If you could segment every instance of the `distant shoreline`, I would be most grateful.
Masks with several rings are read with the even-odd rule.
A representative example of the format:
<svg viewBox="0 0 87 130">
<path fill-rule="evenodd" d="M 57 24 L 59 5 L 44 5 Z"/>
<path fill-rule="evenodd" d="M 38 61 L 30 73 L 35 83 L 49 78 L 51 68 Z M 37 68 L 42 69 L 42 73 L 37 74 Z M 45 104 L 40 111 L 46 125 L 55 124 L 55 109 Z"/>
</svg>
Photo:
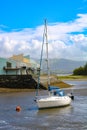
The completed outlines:
<svg viewBox="0 0 87 130">
<path fill-rule="evenodd" d="M 65 76 L 58 76 L 57 75 L 58 79 L 63 80 L 87 80 L 87 76 L 81 76 L 77 75 L 79 76 L 73 75 L 65 75 L 67 76 L 63 75 Z"/>
</svg>

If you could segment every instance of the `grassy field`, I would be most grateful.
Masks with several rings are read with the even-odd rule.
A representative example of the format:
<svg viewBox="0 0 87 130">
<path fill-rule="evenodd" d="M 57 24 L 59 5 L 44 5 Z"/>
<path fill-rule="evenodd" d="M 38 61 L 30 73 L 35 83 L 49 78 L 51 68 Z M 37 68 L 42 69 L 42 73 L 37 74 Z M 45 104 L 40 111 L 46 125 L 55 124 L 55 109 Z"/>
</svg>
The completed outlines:
<svg viewBox="0 0 87 130">
<path fill-rule="evenodd" d="M 87 76 L 79 76 L 69 75 L 67 76 L 58 76 L 58 79 L 63 80 L 87 80 Z"/>
</svg>

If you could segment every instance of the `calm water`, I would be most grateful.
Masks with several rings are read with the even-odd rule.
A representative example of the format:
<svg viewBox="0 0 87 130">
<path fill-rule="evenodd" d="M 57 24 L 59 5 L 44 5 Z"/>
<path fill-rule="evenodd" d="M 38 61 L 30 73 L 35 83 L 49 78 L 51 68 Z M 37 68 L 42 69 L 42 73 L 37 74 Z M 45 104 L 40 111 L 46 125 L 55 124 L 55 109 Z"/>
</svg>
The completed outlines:
<svg viewBox="0 0 87 130">
<path fill-rule="evenodd" d="M 87 130 L 87 81 L 65 81 L 71 84 L 74 84 L 73 91 L 74 91 L 75 99 L 70 106 L 61 108 L 40 110 L 37 109 L 37 106 L 34 101 L 35 92 L 30 92 L 12 93 L 1 93 L 0 96 L 0 129 L 3 130 Z M 15 109 L 17 105 L 20 105 L 22 109 L 21 112 L 16 112 Z M 46 93 L 46 91 L 43 91 L 42 94 Z M 66 90 L 69 91 L 71 90 Z"/>
</svg>

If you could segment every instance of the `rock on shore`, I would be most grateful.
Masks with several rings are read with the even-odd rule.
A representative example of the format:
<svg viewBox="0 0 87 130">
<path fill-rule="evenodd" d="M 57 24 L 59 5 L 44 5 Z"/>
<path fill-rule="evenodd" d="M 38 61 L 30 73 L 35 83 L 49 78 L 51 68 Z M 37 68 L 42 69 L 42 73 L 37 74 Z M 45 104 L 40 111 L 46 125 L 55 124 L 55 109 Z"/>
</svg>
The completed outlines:
<svg viewBox="0 0 87 130">
<path fill-rule="evenodd" d="M 72 87 L 72 86 L 60 80 L 59 80 L 57 76 L 52 76 L 54 75 L 50 76 L 50 84 L 54 86 L 57 86 L 61 88 L 67 88 Z M 42 83 L 44 87 L 45 86 L 47 89 L 47 76 L 42 76 L 40 77 L 41 81 L 41 85 Z"/>
</svg>

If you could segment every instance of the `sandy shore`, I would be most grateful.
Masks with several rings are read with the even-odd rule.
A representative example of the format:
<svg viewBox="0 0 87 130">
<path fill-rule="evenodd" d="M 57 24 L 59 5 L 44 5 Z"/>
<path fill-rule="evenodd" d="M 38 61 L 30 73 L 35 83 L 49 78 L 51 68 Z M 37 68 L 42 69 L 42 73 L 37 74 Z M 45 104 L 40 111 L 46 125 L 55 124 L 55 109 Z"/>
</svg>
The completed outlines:
<svg viewBox="0 0 87 130">
<path fill-rule="evenodd" d="M 67 88 L 72 87 L 72 86 L 57 78 L 59 77 L 52 75 L 50 77 L 50 84 L 54 86 L 57 86 L 61 88 Z M 47 77 L 46 76 L 42 76 L 41 75 L 40 80 L 43 85 L 47 87 Z"/>
<path fill-rule="evenodd" d="M 0 93 L 2 93 L 7 92 L 5 93 L 10 92 L 31 92 L 36 90 L 34 89 L 15 89 L 11 88 L 13 89 L 9 88 L 0 88 Z"/>
</svg>

